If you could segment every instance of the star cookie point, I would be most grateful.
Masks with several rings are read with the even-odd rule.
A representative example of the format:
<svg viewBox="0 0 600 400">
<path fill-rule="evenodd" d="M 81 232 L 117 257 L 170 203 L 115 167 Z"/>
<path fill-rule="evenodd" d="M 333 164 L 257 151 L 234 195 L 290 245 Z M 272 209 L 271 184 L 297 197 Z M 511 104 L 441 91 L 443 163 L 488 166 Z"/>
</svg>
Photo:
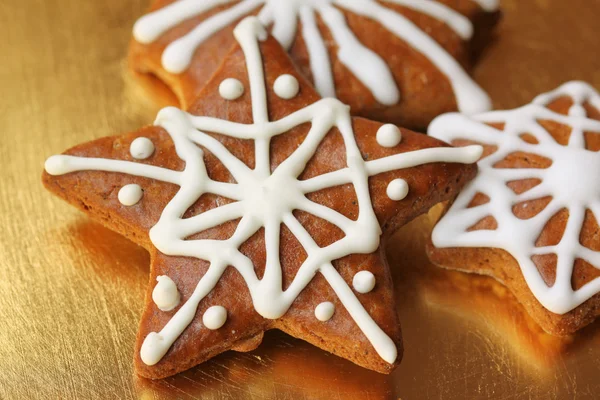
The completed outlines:
<svg viewBox="0 0 600 400">
<path fill-rule="evenodd" d="M 136 370 L 142 377 L 159 378 L 184 370 L 229 349 L 244 351 L 257 347 L 265 330 L 277 328 L 371 369 L 388 374 L 399 361 L 401 342 L 391 283 L 387 266 L 379 250 L 381 232 L 389 232 L 453 194 L 476 173 L 470 149 L 453 149 L 439 141 L 403 129 L 401 142 L 393 148 L 378 145 L 375 134 L 382 124 L 351 117 L 347 106 L 335 99 L 320 99 L 296 70 L 275 39 L 265 35 L 256 18 L 249 17 L 234 29 L 238 43 L 188 112 L 173 108 L 162 109 L 153 126 L 124 136 L 103 139 L 76 147 L 62 157 L 70 162 L 70 168 L 57 170 L 63 174 L 43 176 L 48 188 L 109 226 L 150 249 L 152 260 L 150 283 L 137 341 Z M 123 207 L 113 196 L 115 189 L 133 183 L 144 189 L 144 195 L 134 207 Z M 238 79 L 248 90 L 239 99 L 229 100 L 218 91 L 225 78 Z M 294 96 L 277 96 L 273 83 L 284 74 L 295 77 L 300 89 Z M 147 159 L 135 159 L 130 152 L 131 144 L 141 136 L 151 141 L 156 151 Z M 174 284 L 160 289 L 177 305 L 166 312 L 151 298 L 156 286 L 165 283 L 164 275 Z M 386 186 L 395 179 L 403 179 L 410 190 L 400 202 L 386 196 Z M 372 288 L 370 279 L 355 292 L 352 278 L 363 269 L 380 278 Z M 314 312 L 320 303 L 333 303 L 335 312 L 324 323 Z M 353 193 L 356 198 L 355 217 L 349 217 L 345 193 Z M 312 175 L 302 176 L 310 168 Z"/>
<path fill-rule="evenodd" d="M 600 95 L 588 84 L 576 81 L 567 83 L 552 91 L 535 98 L 531 104 L 510 111 L 495 111 L 469 117 L 453 114 L 438 117 L 430 126 L 430 135 L 449 142 L 478 142 L 488 149 L 480 161 L 478 175 L 457 198 L 434 228 L 430 256 L 435 263 L 444 266 L 489 274 L 506 283 L 546 331 L 559 334 L 571 333 L 590 322 L 596 315 L 594 309 L 600 290 L 600 246 L 592 232 L 599 227 L 596 219 L 600 212 L 600 185 L 596 176 L 600 168 L 600 157 L 597 144 L 600 139 L 600 121 L 594 118 L 600 109 Z"/>
<path fill-rule="evenodd" d="M 435 115 L 454 109 L 467 113 L 475 113 L 490 109 L 491 103 L 486 93 L 471 79 L 466 71 L 476 50 L 472 43 L 485 43 L 499 17 L 498 4 L 492 1 L 472 0 L 465 2 L 454 1 L 449 2 L 406 0 L 381 3 L 374 0 L 283 1 L 277 0 L 205 1 L 200 4 L 189 0 L 156 0 L 149 13 L 135 23 L 130 53 L 131 65 L 136 71 L 158 76 L 177 94 L 184 108 L 188 108 L 226 54 L 225 50 L 232 41 L 229 34 L 238 20 L 255 13 L 258 19 L 290 54 L 305 76 L 311 79 L 319 94 L 324 97 L 337 97 L 352 107 L 354 114 L 412 127 L 424 127 Z"/>
</svg>

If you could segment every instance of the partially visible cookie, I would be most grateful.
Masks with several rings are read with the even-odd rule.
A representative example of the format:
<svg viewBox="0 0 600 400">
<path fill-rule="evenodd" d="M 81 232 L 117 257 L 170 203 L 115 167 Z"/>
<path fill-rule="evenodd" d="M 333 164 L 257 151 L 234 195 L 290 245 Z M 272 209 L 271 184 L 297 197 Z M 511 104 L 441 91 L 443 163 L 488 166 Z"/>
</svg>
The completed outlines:
<svg viewBox="0 0 600 400">
<path fill-rule="evenodd" d="M 227 350 L 250 351 L 260 344 L 265 330 L 279 329 L 362 366 L 388 374 L 401 360 L 402 344 L 391 279 L 380 245 L 382 231 L 389 233 L 437 203 L 451 198 L 475 174 L 481 146 L 455 149 L 438 140 L 393 126 L 351 117 L 347 106 L 335 99 L 321 99 L 296 70 L 284 50 L 253 16 L 246 18 L 233 31 L 238 42 L 187 113 L 175 108 L 162 109 L 154 125 L 136 132 L 83 144 L 47 160 L 43 181 L 49 190 L 148 249 L 152 258 L 151 275 L 136 347 L 135 364 L 138 375 L 159 379 L 180 372 Z"/>
<path fill-rule="evenodd" d="M 429 255 L 434 264 L 449 268 L 491 275 L 508 286 L 536 321 L 549 333 L 560 335 L 572 333 L 593 321 L 600 313 L 600 229 L 598 223 L 600 213 L 600 94 L 584 82 L 570 82 L 549 93 L 538 96 L 531 104 L 511 111 L 496 111 L 471 117 L 451 114 L 438 117 L 430 126 L 429 135 L 457 145 L 483 144 L 485 149 L 477 178 L 463 191 L 434 228 Z"/>
<path fill-rule="evenodd" d="M 232 43 L 231 32 L 237 21 L 248 14 L 256 14 L 285 48 L 301 71 L 314 85 L 322 97 L 336 97 L 350 106 L 353 114 L 412 128 L 424 128 L 436 115 L 456 110 L 468 113 L 485 111 L 490 108 L 490 99 L 466 73 L 480 49 L 486 45 L 499 16 L 497 0 L 400 0 L 381 2 L 373 0 L 333 0 L 321 1 L 243 0 L 239 1 L 205 0 L 155 0 L 149 13 L 136 22 L 130 49 L 130 65 L 137 72 L 154 75 L 166 83 L 178 97 L 184 110 L 189 107 L 220 64 Z"/>
</svg>

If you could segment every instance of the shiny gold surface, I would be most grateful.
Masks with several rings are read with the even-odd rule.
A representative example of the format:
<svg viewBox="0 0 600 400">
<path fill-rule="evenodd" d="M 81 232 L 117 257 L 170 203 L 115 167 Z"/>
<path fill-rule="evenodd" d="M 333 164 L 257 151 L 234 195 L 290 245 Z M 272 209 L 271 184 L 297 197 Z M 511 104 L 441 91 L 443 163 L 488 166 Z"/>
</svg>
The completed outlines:
<svg viewBox="0 0 600 400">
<path fill-rule="evenodd" d="M 0 166 L 0 398 L 19 399 L 47 398 L 236 399 L 245 398 L 316 399 L 442 398 L 446 399 L 595 398 L 600 397 L 600 322 L 592 325 L 573 338 L 557 339 L 542 333 L 505 289 L 489 279 L 439 270 L 429 265 L 422 249 L 431 225 L 426 215 L 396 235 L 388 255 L 395 276 L 406 350 L 402 365 L 390 377 L 372 373 L 282 334 L 271 332 L 258 350 L 248 354 L 228 353 L 185 373 L 163 381 L 151 382 L 136 378 L 132 371 L 132 352 L 147 279 L 149 256 L 141 249 L 96 224 L 44 191 L 39 180 L 44 158 L 83 141 L 136 128 L 151 121 L 160 104 L 144 98 L 139 87 L 127 74 L 124 61 L 132 23 L 147 5 L 147 0 L 1 0 L 0 119 L 1 123 Z M 600 0 L 503 0 L 505 16 L 496 42 L 488 49 L 475 74 L 499 107 L 513 107 L 529 101 L 534 95 L 570 79 L 583 79 L 600 88 Z"/>
</svg>

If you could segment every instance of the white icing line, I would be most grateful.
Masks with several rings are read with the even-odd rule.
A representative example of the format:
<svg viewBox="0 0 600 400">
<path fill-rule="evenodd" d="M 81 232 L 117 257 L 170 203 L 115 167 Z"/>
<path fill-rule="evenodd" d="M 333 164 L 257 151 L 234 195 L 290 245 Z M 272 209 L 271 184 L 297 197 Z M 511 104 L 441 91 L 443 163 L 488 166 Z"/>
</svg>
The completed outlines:
<svg viewBox="0 0 600 400">
<path fill-rule="evenodd" d="M 391 364 L 394 363 L 397 357 L 397 349 L 395 344 L 372 319 L 346 283 L 331 264 L 323 265 L 320 270 L 334 290 L 346 309 L 375 348 L 377 352 L 383 360 Z"/>
<path fill-rule="evenodd" d="M 159 333 L 152 332 L 145 339 L 141 349 L 142 361 L 149 365 L 156 364 L 194 318 L 199 302 L 212 291 L 228 265 L 239 271 L 249 289 L 255 310 L 264 318 L 277 319 L 284 315 L 303 289 L 309 284 L 316 273 L 321 272 L 337 294 L 341 302 L 382 358 L 392 364 L 398 355 L 394 343 L 371 318 L 348 285 L 330 263 L 350 254 L 371 254 L 379 248 L 381 230 L 371 202 L 368 184 L 369 176 L 388 171 L 436 162 L 470 163 L 476 161 L 482 151 L 479 146 L 461 149 L 437 148 L 404 153 L 369 162 L 363 160 L 354 135 L 349 108 L 334 99 L 323 99 L 277 121 L 269 122 L 264 75 L 258 42 L 266 37 L 266 32 L 255 17 L 248 17 L 237 26 L 234 33 L 245 54 L 249 77 L 254 123 L 246 125 L 205 117 L 195 117 L 175 108 L 166 108 L 159 113 L 155 124 L 164 128 L 173 140 L 178 157 L 185 162 L 185 170 L 177 172 L 147 165 L 113 160 L 59 156 L 52 157 L 46 162 L 48 173 L 60 174 L 93 169 L 125 173 L 178 183 L 180 189 L 164 209 L 159 220 L 149 233 L 153 246 L 166 255 L 195 257 L 209 262 L 208 270 L 200 280 L 194 292 L 181 306 Z M 347 168 L 302 182 L 298 178 L 328 132 L 335 126 L 340 130 L 346 150 Z M 354 222 L 336 211 L 310 201 L 304 195 L 309 191 L 349 183 L 354 186 L 359 208 L 359 218 Z M 280 223 L 285 224 L 301 243 L 308 255 L 288 288 L 282 291 L 282 272 L 279 257 Z M 323 248 L 319 247 L 292 214 L 294 209 L 304 209 L 338 226 L 346 233 L 345 237 Z M 269 166 L 270 139 L 308 121 L 311 127 L 305 139 L 295 151 L 271 173 Z M 254 140 L 256 144 L 256 169 L 252 170 L 234 156 L 220 142 L 203 132 L 214 132 L 234 137 Z M 266 263 L 264 277 L 259 281 L 251 260 L 239 251 L 240 246 L 261 228 L 265 228 Z M 224 195 L 236 201 L 189 218 L 182 219 L 182 215 L 205 193 Z M 235 184 L 211 181 L 207 173 L 201 145 L 218 158 L 236 180 Z M 195 234 L 241 217 L 232 237 L 226 240 L 189 239 Z"/>
<path fill-rule="evenodd" d="M 585 102 L 589 102 L 594 107 L 600 111 L 600 97 L 593 87 L 587 83 L 582 81 L 571 81 L 550 92 L 537 96 L 531 103 L 544 106 L 561 97 L 566 96 L 571 97 L 574 103 L 573 107 L 569 111 L 570 117 L 577 117 L 586 118 L 585 109 L 582 107 Z"/>
<path fill-rule="evenodd" d="M 465 113 L 470 114 L 485 111 L 491 109 L 491 101 L 487 95 L 469 76 L 459 63 L 434 40 L 406 18 L 399 14 L 390 12 L 384 7 L 373 1 L 370 1 L 371 7 L 363 7 L 351 0 L 335 0 L 335 3 L 358 14 L 378 21 L 385 27 L 397 36 L 401 38 L 418 51 L 427 56 L 434 65 L 449 79 L 454 91 L 459 111 Z"/>
<path fill-rule="evenodd" d="M 378 102 L 385 105 L 395 105 L 400 99 L 400 94 L 391 71 L 385 61 L 376 53 L 361 44 L 347 25 L 343 13 L 336 8 L 329 6 L 324 6 L 319 9 L 319 13 L 329 29 L 334 39 L 338 44 L 338 51 L 337 55 L 340 62 L 346 66 L 371 92 Z M 349 5 L 341 3 L 346 7 Z"/>
<path fill-rule="evenodd" d="M 151 366 L 159 362 L 171 346 L 194 319 L 199 302 L 213 289 L 222 275 L 226 267 L 225 265 L 212 264 L 208 270 L 198 283 L 192 295 L 171 318 L 159 333 L 151 332 L 146 338 L 142 344 L 140 354 L 142 361 L 146 364 Z"/>
<path fill-rule="evenodd" d="M 479 174 L 460 194 L 450 209 L 435 227 L 432 236 L 435 247 L 475 247 L 500 248 L 511 254 L 518 262 L 527 284 L 540 303 L 551 312 L 562 314 L 570 311 L 600 291 L 600 279 L 596 278 L 574 292 L 570 284 L 574 260 L 580 257 L 600 268 L 600 253 L 583 247 L 579 240 L 586 208 L 591 210 L 600 219 L 600 183 L 595 172 L 600 171 L 600 154 L 585 149 L 584 132 L 600 135 L 600 122 L 584 117 L 582 104 L 587 102 L 600 109 L 600 94 L 583 82 L 570 82 L 555 90 L 537 97 L 532 104 L 513 110 L 484 113 L 471 118 L 453 113 L 438 117 L 430 126 L 428 134 L 449 142 L 458 139 L 465 139 L 497 146 L 497 151 L 479 162 Z M 567 226 L 559 245 L 536 248 L 535 243 L 549 219 L 564 207 L 570 212 Z M 545 169 L 501 169 L 492 167 L 508 155 L 518 151 L 536 154 L 552 160 L 551 166 Z M 552 288 L 546 285 L 530 257 L 540 254 L 556 254 L 558 258 L 556 280 Z M 518 219 L 512 212 L 513 205 L 528 200 L 538 199 L 546 196 L 553 197 L 547 207 L 535 217 L 525 220 Z M 568 146 L 559 145 L 540 124 L 538 120 L 549 120 L 572 127 Z M 530 178 L 540 179 L 542 183 L 518 196 L 507 186 L 507 182 Z M 574 104 L 567 117 L 544 107 L 562 96 L 570 97 Z M 487 216 L 493 216 L 497 222 L 497 230 L 467 232 L 468 228 Z M 491 201 L 477 207 L 467 208 L 470 201 L 479 192 L 488 196 Z M 524 132 L 533 135 L 540 144 L 525 143 L 520 137 Z M 499 131 L 484 123 L 504 123 L 504 131 Z"/>
<path fill-rule="evenodd" d="M 265 28 L 254 19 L 246 18 L 234 29 L 234 36 L 242 48 L 246 61 L 251 89 L 253 124 L 263 124 L 268 123 L 267 99 L 264 72 L 262 62 L 262 56 L 260 49 L 259 42 L 266 40 L 268 34 Z M 268 141 L 262 138 L 255 139 L 255 155 L 256 163 L 255 167 L 256 171 L 264 177 L 268 176 L 270 172 L 270 146 Z"/>
<path fill-rule="evenodd" d="M 386 157 L 371 161 L 365 162 L 368 175 L 372 176 L 395 169 L 403 169 L 425 164 L 428 159 L 435 159 L 439 162 L 453 162 L 467 164 L 476 162 L 481 157 L 482 151 L 481 146 L 469 146 L 462 148 L 468 151 L 456 151 L 456 148 L 431 148 L 418 150 Z M 304 193 L 312 193 L 326 188 L 345 184 L 350 182 L 350 172 L 348 168 L 320 175 L 300 182 L 300 186 Z"/>
<path fill-rule="evenodd" d="M 314 10 L 308 6 L 300 7 L 299 15 L 302 25 L 302 35 L 305 42 L 309 56 L 309 62 L 315 86 L 317 90 L 322 97 L 336 97 L 335 87 L 331 63 L 324 41 L 318 29 L 315 17 Z"/>
<path fill-rule="evenodd" d="M 270 0 L 242 0 L 231 7 L 208 18 L 187 34 L 172 43 L 165 49 L 162 59 L 163 67 L 169 72 L 180 73 L 188 68 L 196 49 L 209 37 L 260 6 L 259 19 L 265 26 L 271 24 L 274 37 L 288 50 L 293 45 L 298 29 L 298 18 L 302 23 L 302 33 L 310 58 L 310 66 L 317 89 L 323 97 L 335 97 L 335 90 L 331 62 L 321 34 L 316 24 L 314 13 L 320 13 L 338 44 L 340 61 L 367 87 L 381 104 L 392 105 L 400 101 L 400 94 L 393 76 L 386 63 L 376 54 L 362 45 L 348 27 L 343 14 L 334 5 L 375 20 L 387 28 L 391 33 L 405 41 L 432 61 L 449 79 L 456 96 L 459 110 L 466 113 L 480 112 L 491 108 L 491 102 L 485 93 L 475 84 L 458 63 L 437 43 L 418 27 L 400 14 L 373 0 L 298 0 L 292 1 Z M 205 0 L 200 3 L 195 0 L 180 0 L 140 18 L 134 28 L 134 38 L 143 43 L 151 43 L 169 29 L 188 19 L 223 4 L 230 4 L 230 0 Z M 389 0 L 394 3 L 420 12 L 443 22 L 465 40 L 473 35 L 473 26 L 467 18 L 444 4 L 431 0 Z M 485 11 L 495 11 L 498 7 L 498 0 L 473 0 L 480 4 Z"/>
<path fill-rule="evenodd" d="M 463 15 L 455 11 L 449 7 L 443 4 L 433 0 L 422 0 L 418 1 L 410 0 L 386 0 L 392 3 L 415 10 L 432 17 L 447 24 L 451 28 L 464 40 L 470 40 L 473 34 L 473 26 L 469 19 Z"/>
<path fill-rule="evenodd" d="M 196 0 L 179 0 L 141 17 L 134 25 L 133 32 L 134 37 L 138 42 L 146 44 L 153 42 L 168 30 L 188 19 L 192 18 L 205 12 L 217 6 L 234 2 L 234 0 L 215 0 L 200 2 Z"/>
<path fill-rule="evenodd" d="M 186 35 L 174 41 L 165 48 L 162 57 L 162 64 L 166 71 L 175 74 L 183 73 L 189 66 L 196 49 L 208 38 L 225 27 L 231 24 L 238 19 L 250 13 L 261 4 L 261 0 L 245 0 L 223 11 L 208 18 Z M 211 3 L 207 2 L 207 6 Z"/>
<path fill-rule="evenodd" d="M 109 172 L 120 172 L 136 176 L 144 177 L 158 180 L 179 185 L 181 173 L 180 172 L 154 166 L 135 163 L 126 161 L 97 158 L 84 158 L 66 155 L 55 155 L 48 158 L 45 163 L 45 171 L 51 175 L 61 175 L 72 172 L 88 170 L 104 171 Z"/>
<path fill-rule="evenodd" d="M 273 23 L 272 32 L 273 37 L 281 44 L 284 49 L 289 50 L 293 44 L 296 36 L 299 9 L 305 1 L 300 0 L 284 1 L 263 1 L 265 4 L 264 8 L 268 8 Z"/>
<path fill-rule="evenodd" d="M 498 10 L 499 6 L 499 0 L 472 0 L 475 2 L 479 4 L 484 11 L 488 12 L 492 12 Z"/>
</svg>

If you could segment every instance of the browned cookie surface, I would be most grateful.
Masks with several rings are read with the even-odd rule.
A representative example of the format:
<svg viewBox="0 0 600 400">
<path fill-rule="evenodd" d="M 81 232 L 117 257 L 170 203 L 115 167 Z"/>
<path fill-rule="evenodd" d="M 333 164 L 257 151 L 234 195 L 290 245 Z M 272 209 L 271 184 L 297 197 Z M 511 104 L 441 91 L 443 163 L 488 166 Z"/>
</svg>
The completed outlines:
<svg viewBox="0 0 600 400">
<path fill-rule="evenodd" d="M 152 269 L 136 346 L 135 363 L 138 374 L 151 378 L 165 377 L 187 369 L 227 350 L 249 351 L 259 345 L 264 331 L 277 328 L 367 368 L 388 374 L 401 360 L 402 343 L 392 284 L 386 261 L 379 249 L 370 254 L 350 254 L 333 261 L 334 268 L 348 287 L 352 288 L 353 277 L 358 271 L 367 270 L 375 276 L 376 284 L 372 292 L 354 294 L 372 319 L 397 347 L 398 356 L 392 364 L 384 361 L 348 312 L 329 282 L 319 273 L 314 277 L 281 318 L 265 319 L 255 311 L 247 283 L 235 268 L 227 268 L 212 291 L 200 301 L 192 321 L 156 365 L 148 365 L 139 357 L 142 344 L 150 332 L 159 332 L 191 297 L 194 290 L 209 268 L 209 262 L 190 257 L 164 255 L 155 248 L 148 234 L 178 191 L 178 186 L 172 183 L 114 172 L 80 171 L 61 175 L 44 174 L 43 179 L 47 188 L 101 222 L 147 248 L 152 256 Z M 439 202 L 451 198 L 475 173 L 476 165 L 435 162 L 377 174 L 369 178 L 368 187 L 375 217 L 387 234 Z M 190 113 L 245 124 L 253 123 L 253 105 L 247 66 L 242 49 L 236 45 L 190 109 Z M 150 126 L 129 134 L 101 139 L 75 147 L 65 153 L 72 156 L 101 158 L 145 164 L 181 172 L 187 166 L 176 153 L 176 147 L 169 133 L 159 126 Z M 273 38 L 259 43 L 265 77 L 269 121 L 277 121 L 319 100 L 311 86 L 294 68 L 292 62 Z M 448 146 L 438 140 L 402 129 L 402 141 L 396 146 L 387 148 L 377 144 L 376 133 L 382 124 L 355 117 L 351 122 L 357 144 L 363 159 L 369 161 L 422 149 Z M 299 177 L 302 181 L 346 168 L 348 161 L 340 132 L 334 127 L 323 139 Z M 353 221 L 359 217 L 358 199 L 351 183 L 311 192 L 306 198 L 334 210 Z M 279 252 L 283 288 L 288 289 L 309 253 L 286 226 L 281 226 Z M 270 164 L 273 171 L 302 144 L 311 127 L 305 122 L 274 138 L 270 145 Z M 345 234 L 332 223 L 305 212 L 294 211 L 294 215 L 318 246 L 323 247 L 340 240 Z M 168 275 L 176 284 L 182 298 L 179 306 L 171 311 L 161 311 L 151 299 L 157 276 Z M 262 227 L 240 246 L 239 251 L 251 260 L 258 279 L 264 275 L 268 254 Z M 255 147 L 253 141 L 207 132 L 248 168 L 255 168 Z M 220 158 L 204 146 L 203 162 L 212 181 L 233 184 L 235 180 Z M 231 199 L 207 193 L 201 196 L 184 214 L 184 218 L 197 216 L 231 203 Z M 239 225 L 239 219 L 235 219 L 194 234 L 188 240 L 225 240 L 231 237 Z M 294 75 L 300 84 L 299 94 L 288 101 L 279 97 L 272 90 L 275 79 L 284 73 Z M 227 308 L 227 320 L 221 329 L 209 330 L 201 323 L 204 312 L 214 304 Z M 220 96 L 218 87 L 225 78 L 236 78 L 247 88 L 239 100 L 227 101 Z M 139 184 L 144 191 L 142 200 L 133 206 L 123 206 L 118 199 L 119 188 L 132 183 Z M 138 137 L 148 138 L 155 146 L 154 154 L 143 160 L 133 159 L 130 153 L 131 142 Z M 410 189 L 404 200 L 393 201 L 386 194 L 388 183 L 394 179 L 405 179 Z M 315 307 L 323 301 L 331 301 L 336 308 L 333 317 L 324 323 L 315 318 Z"/>
<path fill-rule="evenodd" d="M 462 219 L 469 221 L 464 232 L 456 235 L 457 241 L 447 238 L 447 242 L 440 246 L 429 243 L 428 254 L 433 263 L 443 267 L 490 275 L 506 285 L 543 329 L 555 335 L 566 335 L 574 332 L 593 321 L 600 313 L 600 295 L 595 291 L 582 300 L 572 300 L 591 288 L 600 274 L 594 254 L 600 250 L 600 230 L 596 214 L 599 194 L 590 193 L 582 200 L 579 182 L 600 173 L 593 162 L 589 163 L 572 158 L 573 151 L 579 152 L 582 160 L 596 157 L 600 147 L 600 122 L 599 96 L 591 87 L 579 82 L 571 82 L 558 89 L 553 96 L 537 101 L 539 109 L 528 109 L 494 112 L 465 124 L 453 124 L 442 116 L 432 129 L 434 136 L 444 138 L 456 145 L 480 143 L 485 147 L 483 162 L 487 166 L 475 181 L 459 204 L 445 206 L 443 221 L 456 221 L 455 216 L 462 212 Z M 500 239 L 503 234 L 513 229 L 513 237 L 518 238 L 522 230 L 529 229 L 527 225 L 537 224 L 541 228 L 532 230 L 523 242 L 529 253 L 525 258 L 516 249 L 519 245 L 516 240 L 511 241 L 510 236 Z M 483 188 L 484 179 L 499 180 L 513 195 L 505 196 L 498 191 Z M 490 210 L 475 221 L 469 218 L 478 208 Z M 563 173 L 553 168 L 572 169 L 565 182 L 559 182 Z M 538 284 L 526 281 L 524 272 L 539 276 Z M 511 136 L 519 143 L 510 152 L 506 151 Z M 442 241 L 446 231 L 443 227 L 437 233 Z M 502 214 L 501 209 L 510 210 L 510 215 Z M 547 295 L 543 291 L 557 289 Z M 564 165 L 565 156 L 571 160 Z M 470 239 L 458 242 L 470 235 Z M 505 178 L 514 173 L 514 178 Z"/>
<path fill-rule="evenodd" d="M 339 58 L 340 44 L 321 15 L 315 13 L 315 27 L 323 41 L 323 51 L 327 54 L 326 68 L 319 68 L 323 75 L 331 75 L 336 95 L 341 101 L 351 106 L 353 114 L 380 121 L 390 122 L 414 129 L 423 129 L 437 115 L 458 109 L 455 94 L 447 76 L 432 62 L 431 53 L 425 53 L 416 48 L 403 38 L 393 33 L 376 20 L 339 7 L 339 11 L 344 19 L 350 36 L 354 36 L 356 41 L 377 56 L 387 67 L 394 79 L 390 86 L 396 85 L 400 96 L 399 100 L 387 103 L 378 100 L 371 89 Z M 149 43 L 142 43 L 132 38 L 129 55 L 131 68 L 135 71 L 156 76 L 166 83 L 177 96 L 183 108 L 188 108 L 217 69 L 233 43 L 232 32 L 235 22 L 228 24 L 224 28 L 215 30 L 195 48 L 189 67 L 177 72 L 169 72 L 163 62 L 164 52 L 170 45 L 203 26 L 213 26 L 215 21 L 241 2 L 234 3 L 216 6 L 198 15 L 193 15 L 169 29 Z M 415 9 L 388 2 L 381 2 L 389 14 L 398 13 L 425 36 L 430 37 L 441 52 L 445 52 L 457 61 L 457 66 L 470 70 L 477 56 L 490 40 L 493 29 L 499 18 L 500 12 L 486 12 L 473 0 L 444 0 L 439 2 L 455 13 L 454 18 L 465 16 L 467 24 L 471 23 L 473 34 L 470 39 L 461 38 L 458 33 L 442 21 Z M 302 23 L 300 20 L 289 49 L 289 53 L 303 75 L 319 88 L 312 63 L 319 57 L 311 56 Z M 156 0 L 149 11 L 160 10 L 173 4 L 174 0 Z M 377 81 L 383 79 L 377 70 L 373 70 L 368 78 Z M 353 63 L 360 68 L 362 55 L 356 54 Z M 262 8 L 261 3 L 251 13 L 258 14 Z M 424 40 L 418 36 L 417 41 L 422 44 Z"/>
</svg>

